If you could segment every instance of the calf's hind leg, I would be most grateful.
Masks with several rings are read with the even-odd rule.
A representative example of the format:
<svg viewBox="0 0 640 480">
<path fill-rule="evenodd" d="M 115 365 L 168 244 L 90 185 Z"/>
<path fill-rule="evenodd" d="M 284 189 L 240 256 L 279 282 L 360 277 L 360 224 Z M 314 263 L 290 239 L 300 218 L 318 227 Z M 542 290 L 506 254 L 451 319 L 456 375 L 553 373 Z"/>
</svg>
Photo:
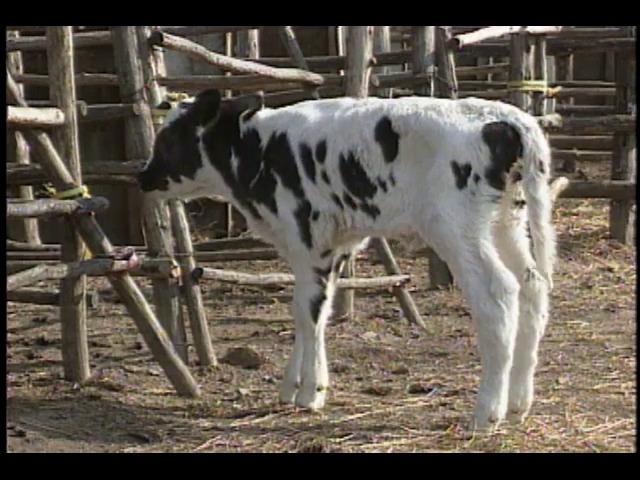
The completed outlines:
<svg viewBox="0 0 640 480">
<path fill-rule="evenodd" d="M 509 390 L 509 376 L 511 371 L 517 324 L 519 286 L 513 274 L 504 266 L 490 240 L 489 236 L 473 238 L 469 235 L 462 237 L 454 232 L 434 231 L 433 226 L 426 240 L 441 258 L 447 262 L 471 309 L 477 335 L 482 367 L 482 371 L 479 391 L 474 412 L 470 425 L 470 430 L 485 431 L 496 426 L 505 417 Z"/>
<path fill-rule="evenodd" d="M 530 241 L 527 236 L 525 222 L 516 223 L 502 222 L 495 227 L 495 237 L 499 253 L 503 261 L 521 283 L 519 302 L 520 309 L 513 364 L 510 377 L 508 408 L 507 417 L 511 422 L 520 422 L 524 420 L 532 404 L 534 392 L 534 374 L 538 359 L 538 348 L 548 320 L 549 300 L 549 288 L 547 283 L 537 271 L 535 261 L 531 253 Z"/>
</svg>

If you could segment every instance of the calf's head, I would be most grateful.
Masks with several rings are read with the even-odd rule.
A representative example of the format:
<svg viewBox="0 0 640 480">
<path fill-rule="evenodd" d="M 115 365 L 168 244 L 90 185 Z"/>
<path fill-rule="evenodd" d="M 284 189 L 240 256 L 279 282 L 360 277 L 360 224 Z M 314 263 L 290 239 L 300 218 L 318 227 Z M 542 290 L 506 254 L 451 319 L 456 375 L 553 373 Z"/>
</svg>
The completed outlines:
<svg viewBox="0 0 640 480">
<path fill-rule="evenodd" d="M 218 142 L 229 145 L 220 145 L 220 148 L 229 148 L 232 140 L 227 133 L 238 132 L 241 113 L 247 110 L 257 110 L 263 107 L 263 98 L 257 94 L 222 100 L 219 90 L 211 89 L 202 92 L 193 97 L 173 105 L 165 102 L 158 107 L 168 109 L 162 128 L 158 131 L 154 144 L 152 156 L 145 168 L 138 176 L 138 183 L 145 196 L 145 200 L 162 200 L 174 198 L 192 198 L 198 196 L 204 196 L 201 187 L 207 180 L 202 178 L 210 173 L 212 166 L 204 163 L 215 161 L 210 157 L 203 158 L 201 144 L 202 137 L 205 132 L 214 133 Z M 207 192 L 214 196 L 218 192 Z"/>
</svg>

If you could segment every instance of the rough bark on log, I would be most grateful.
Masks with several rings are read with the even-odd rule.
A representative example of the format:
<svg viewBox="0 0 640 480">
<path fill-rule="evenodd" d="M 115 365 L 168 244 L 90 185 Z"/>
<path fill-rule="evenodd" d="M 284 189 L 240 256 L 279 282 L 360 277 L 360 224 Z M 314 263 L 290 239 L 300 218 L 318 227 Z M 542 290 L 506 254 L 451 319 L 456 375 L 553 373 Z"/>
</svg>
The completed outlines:
<svg viewBox="0 0 640 480">
<path fill-rule="evenodd" d="M 8 201 L 6 213 L 8 217 L 43 217 L 74 214 L 78 214 L 92 212 L 100 212 L 105 210 L 109 207 L 109 203 L 107 199 L 102 197 L 92 197 L 73 200 L 66 200 L 44 199 L 25 201 Z"/>
<path fill-rule="evenodd" d="M 211 52 L 204 47 L 194 42 L 157 31 L 155 31 L 149 39 L 150 45 L 154 45 L 161 46 L 185 53 L 193 58 L 201 60 L 237 74 L 256 74 L 278 80 L 299 82 L 318 86 L 323 84 L 324 80 L 322 76 L 314 73 L 296 69 L 277 69 L 265 66 L 258 63 L 241 60 Z"/>
<path fill-rule="evenodd" d="M 290 286 L 295 284 L 295 279 L 294 275 L 281 273 L 267 274 L 257 274 L 257 275 L 234 271 L 201 267 L 193 270 L 191 274 L 195 280 L 213 280 L 222 282 L 248 286 Z M 341 278 L 337 280 L 337 288 L 344 289 L 365 289 L 395 287 L 408 283 L 412 278 L 408 275 L 394 275 L 390 276 L 382 276 L 370 278 Z"/>
<path fill-rule="evenodd" d="M 41 108 L 21 107 L 7 106 L 7 122 L 10 127 L 37 128 L 41 128 L 59 126 L 65 124 L 65 117 L 62 111 L 57 108 Z"/>
<path fill-rule="evenodd" d="M 217 366 L 217 360 L 211 342 L 201 291 L 198 285 L 193 281 L 190 272 L 197 267 L 193 255 L 193 246 L 190 235 L 184 204 L 178 200 L 173 200 L 169 202 L 176 245 L 176 253 L 182 255 L 178 257 L 182 267 L 182 284 L 188 310 L 192 334 L 198 357 L 202 366 Z"/>
</svg>

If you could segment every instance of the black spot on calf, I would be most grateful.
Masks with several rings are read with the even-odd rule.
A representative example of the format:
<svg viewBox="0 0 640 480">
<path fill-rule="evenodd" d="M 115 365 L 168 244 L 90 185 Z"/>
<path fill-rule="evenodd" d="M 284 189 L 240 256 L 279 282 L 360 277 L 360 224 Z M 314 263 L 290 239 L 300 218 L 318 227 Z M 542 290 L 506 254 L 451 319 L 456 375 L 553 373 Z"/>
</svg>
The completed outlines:
<svg viewBox="0 0 640 480">
<path fill-rule="evenodd" d="M 315 156 L 316 160 L 319 164 L 324 164 L 326 159 L 327 151 L 327 141 L 325 140 L 321 140 L 316 146 Z"/>
<path fill-rule="evenodd" d="M 354 200 L 349 194 L 345 192 L 343 195 L 343 199 L 345 204 L 350 208 L 353 210 L 357 210 L 358 209 L 358 205 L 357 204 Z"/>
<path fill-rule="evenodd" d="M 378 185 L 383 191 L 385 194 L 388 191 L 387 182 L 382 179 L 382 178 L 378 176 L 376 180 L 376 181 Z"/>
<path fill-rule="evenodd" d="M 379 188 L 371 181 L 363 167 L 356 157 L 353 152 L 349 152 L 347 155 L 341 154 L 339 160 L 339 168 L 344 184 L 349 192 L 355 197 L 363 201 L 374 197 Z"/>
<path fill-rule="evenodd" d="M 278 176 L 283 186 L 289 189 L 299 199 L 304 199 L 305 195 L 301 185 L 301 180 L 287 134 L 285 133 L 274 133 L 271 136 L 265 148 L 263 160 L 266 166 L 270 167 Z"/>
<path fill-rule="evenodd" d="M 326 170 L 323 169 L 321 173 L 321 176 L 324 182 L 328 185 L 330 185 L 330 180 L 326 171 Z"/>
<path fill-rule="evenodd" d="M 314 246 L 313 245 L 311 230 L 311 218 L 312 208 L 310 202 L 305 200 L 300 203 L 294 213 L 299 230 L 301 240 L 306 247 L 310 249 Z"/>
<path fill-rule="evenodd" d="M 490 163 L 485 172 L 485 177 L 490 186 L 498 190 L 504 190 L 505 186 L 506 176 L 512 166 L 523 154 L 523 146 L 519 132 L 513 126 L 506 122 L 501 121 L 486 124 L 482 130 L 482 138 L 489 148 L 491 156 Z"/>
<path fill-rule="evenodd" d="M 456 185 L 459 190 L 462 190 L 467 187 L 468 180 L 472 172 L 472 168 L 470 164 L 465 164 L 461 166 L 459 163 L 454 160 L 451 164 L 452 171 L 455 178 Z"/>
<path fill-rule="evenodd" d="M 380 209 L 375 205 L 374 205 L 367 203 L 362 203 L 359 208 L 362 211 L 374 220 L 381 214 Z"/>
<path fill-rule="evenodd" d="M 312 150 L 310 146 L 304 143 L 300 144 L 300 154 L 301 162 L 305 172 L 306 176 L 314 183 L 316 183 L 316 166 L 313 158 L 313 154 Z"/>
<path fill-rule="evenodd" d="M 318 294 L 311 299 L 310 306 L 310 311 L 313 322 L 317 324 L 322 306 L 327 299 L 324 290 L 322 292 Z"/>
<path fill-rule="evenodd" d="M 391 120 L 386 115 L 380 119 L 376 125 L 374 133 L 374 138 L 379 144 L 382 150 L 384 158 L 386 163 L 391 163 L 396 159 L 399 149 L 399 135 L 393 128 Z"/>
<path fill-rule="evenodd" d="M 333 193 L 332 192 L 331 197 L 332 201 L 341 209 L 339 210 L 344 210 L 344 205 L 337 194 Z"/>
</svg>

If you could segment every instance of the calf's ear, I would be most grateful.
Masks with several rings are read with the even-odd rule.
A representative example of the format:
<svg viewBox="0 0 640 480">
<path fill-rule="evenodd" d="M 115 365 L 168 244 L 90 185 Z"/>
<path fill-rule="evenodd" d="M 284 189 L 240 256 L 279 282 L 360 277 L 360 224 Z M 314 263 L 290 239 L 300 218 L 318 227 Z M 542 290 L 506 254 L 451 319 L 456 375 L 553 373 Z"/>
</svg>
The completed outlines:
<svg viewBox="0 0 640 480">
<path fill-rule="evenodd" d="M 246 94 L 236 97 L 222 100 L 224 108 L 229 109 L 225 111 L 231 111 L 239 113 L 257 111 L 263 109 L 265 105 L 263 93 L 252 93 L 250 94 Z"/>
<path fill-rule="evenodd" d="M 199 125 L 205 125 L 211 122 L 219 116 L 221 97 L 220 92 L 216 89 L 210 89 L 199 93 L 195 98 L 189 110 L 196 118 Z"/>
</svg>

